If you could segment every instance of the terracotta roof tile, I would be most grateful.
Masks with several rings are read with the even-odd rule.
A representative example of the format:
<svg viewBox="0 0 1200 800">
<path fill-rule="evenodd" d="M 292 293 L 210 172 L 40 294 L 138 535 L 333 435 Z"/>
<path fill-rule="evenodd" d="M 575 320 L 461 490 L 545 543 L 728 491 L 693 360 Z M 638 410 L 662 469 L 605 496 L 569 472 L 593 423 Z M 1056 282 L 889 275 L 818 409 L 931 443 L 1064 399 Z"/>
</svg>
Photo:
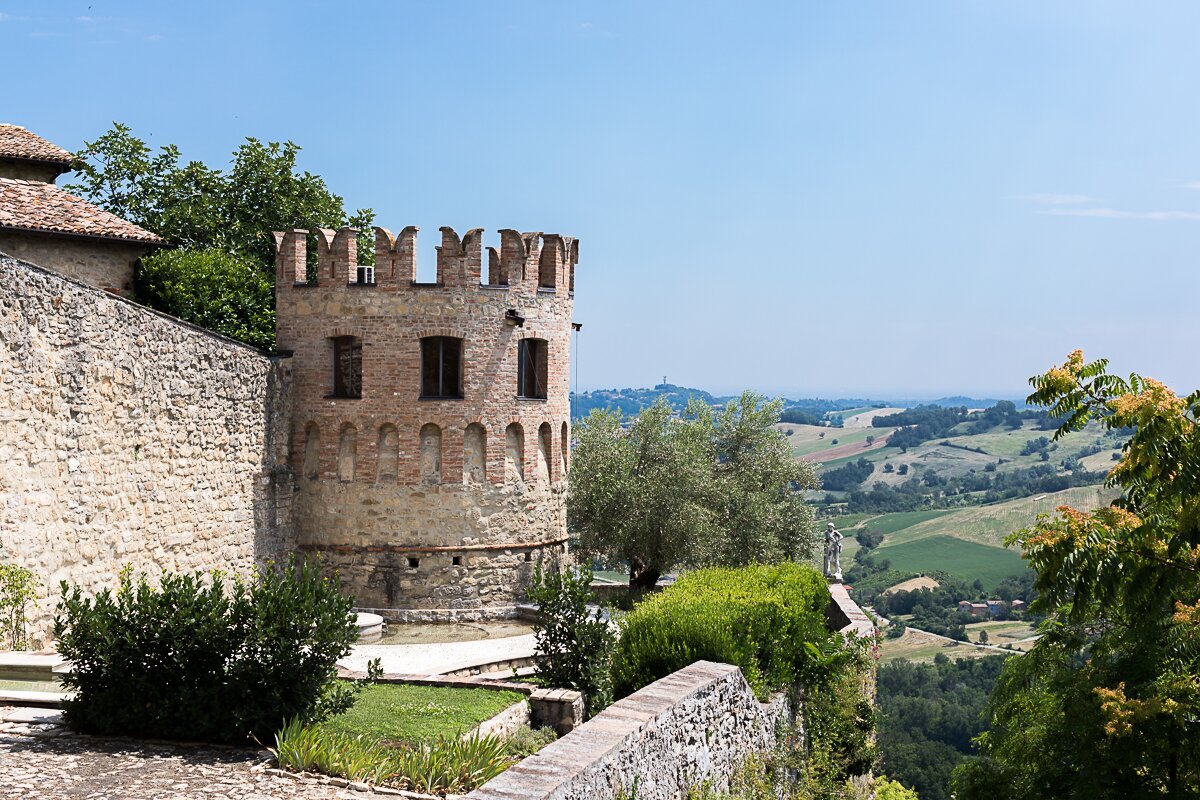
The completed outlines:
<svg viewBox="0 0 1200 800">
<path fill-rule="evenodd" d="M 0 124 L 0 158 L 17 159 L 25 159 L 68 164 L 73 160 L 71 153 L 19 126 L 8 124 Z"/>
<path fill-rule="evenodd" d="M 17 179 L 0 178 L 0 227 L 46 232 L 55 232 L 159 244 L 166 243 L 161 238 L 145 230 L 51 184 Z"/>
</svg>

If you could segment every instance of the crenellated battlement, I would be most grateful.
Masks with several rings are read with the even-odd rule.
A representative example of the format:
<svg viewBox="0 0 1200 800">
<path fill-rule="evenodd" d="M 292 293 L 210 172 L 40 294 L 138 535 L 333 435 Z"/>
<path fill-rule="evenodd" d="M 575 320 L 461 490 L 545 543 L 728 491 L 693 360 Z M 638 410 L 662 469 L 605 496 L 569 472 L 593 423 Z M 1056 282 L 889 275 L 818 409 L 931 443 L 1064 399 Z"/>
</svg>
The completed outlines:
<svg viewBox="0 0 1200 800">
<path fill-rule="evenodd" d="M 471 229 L 461 236 L 451 227 L 442 227 L 436 262 L 438 287 L 502 287 L 525 292 L 549 291 L 562 296 L 573 294 L 575 268 L 578 262 L 578 239 L 558 234 L 500 229 L 501 242 L 500 248 L 487 247 L 487 274 L 483 273 L 483 228 Z M 384 227 L 375 227 L 375 262 L 373 276 L 359 266 L 357 248 L 358 230 L 353 228 L 279 231 L 273 233 L 276 246 L 277 292 L 296 287 L 344 287 L 348 285 L 367 285 L 395 291 L 429 287 L 417 281 L 417 226 L 407 226 L 396 235 Z M 315 241 L 316 283 L 308 281 L 309 238 Z"/>
</svg>

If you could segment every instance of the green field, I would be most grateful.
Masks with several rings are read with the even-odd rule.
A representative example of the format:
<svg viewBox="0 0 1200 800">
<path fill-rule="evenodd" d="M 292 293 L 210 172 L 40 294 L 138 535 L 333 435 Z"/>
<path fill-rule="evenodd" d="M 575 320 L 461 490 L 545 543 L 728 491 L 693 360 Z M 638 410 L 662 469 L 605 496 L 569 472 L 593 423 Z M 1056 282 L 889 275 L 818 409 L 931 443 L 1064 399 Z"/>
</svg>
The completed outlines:
<svg viewBox="0 0 1200 800">
<path fill-rule="evenodd" d="M 919 511 L 890 513 L 867 518 L 861 527 L 887 535 L 909 528 L 920 523 L 939 518 L 957 511 L 950 509 L 933 509 Z"/>
<path fill-rule="evenodd" d="M 1027 568 L 1019 556 L 1014 552 L 944 535 L 939 535 L 896 544 L 886 544 L 875 551 L 875 560 L 890 559 L 893 568 L 902 571 L 926 573 L 932 571 L 944 571 L 968 581 L 981 580 L 986 587 L 991 587 L 1010 575 L 1019 575 Z"/>
</svg>

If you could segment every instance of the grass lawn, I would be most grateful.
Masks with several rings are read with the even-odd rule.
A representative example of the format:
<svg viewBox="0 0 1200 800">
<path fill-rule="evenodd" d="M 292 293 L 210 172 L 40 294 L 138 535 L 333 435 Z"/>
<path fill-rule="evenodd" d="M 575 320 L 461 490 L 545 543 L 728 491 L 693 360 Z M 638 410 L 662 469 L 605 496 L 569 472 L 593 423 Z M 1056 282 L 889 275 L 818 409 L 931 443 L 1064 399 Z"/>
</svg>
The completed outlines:
<svg viewBox="0 0 1200 800">
<path fill-rule="evenodd" d="M 373 684 L 366 686 L 351 709 L 324 722 L 322 726 L 353 735 L 363 734 L 371 738 L 415 744 L 434 739 L 439 735 L 452 737 L 460 735 L 522 699 L 522 695 L 515 692 L 468 688 L 418 686 L 402 684 Z"/>
<path fill-rule="evenodd" d="M 980 579 L 987 588 L 993 586 L 1009 575 L 1019 575 L 1027 568 L 1021 558 L 1013 551 L 979 544 L 945 535 L 940 535 L 897 544 L 880 546 L 875 552 L 876 561 L 886 559 L 891 561 L 892 568 L 904 572 L 926 572 L 941 570 L 969 581 Z"/>
</svg>

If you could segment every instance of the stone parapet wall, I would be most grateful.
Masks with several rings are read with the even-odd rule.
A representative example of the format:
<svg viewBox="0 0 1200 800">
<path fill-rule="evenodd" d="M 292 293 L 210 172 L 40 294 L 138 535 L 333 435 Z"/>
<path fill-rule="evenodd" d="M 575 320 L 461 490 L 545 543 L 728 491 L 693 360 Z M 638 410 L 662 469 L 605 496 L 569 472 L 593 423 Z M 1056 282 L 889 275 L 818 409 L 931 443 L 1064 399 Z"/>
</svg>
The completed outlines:
<svg viewBox="0 0 1200 800">
<path fill-rule="evenodd" d="M 792 718 L 787 700 L 781 696 L 764 705 L 757 700 L 738 667 L 699 661 L 650 685 L 611 706 L 581 726 L 468 795 L 477 800 L 608 800 L 622 793 L 644 800 L 664 800 L 684 797 L 690 789 L 709 781 L 715 791 L 727 790 L 730 777 L 750 754 L 766 752 L 775 746 L 778 726 Z"/>
<path fill-rule="evenodd" d="M 0 256 L 0 555 L 32 570 L 42 584 L 32 617 L 35 638 L 44 641 L 61 579 L 81 585 L 88 593 L 113 584 L 125 563 L 150 573 L 214 569 L 247 572 L 259 561 L 292 551 L 292 475 L 287 463 L 288 363 L 52 272 Z"/>
</svg>

